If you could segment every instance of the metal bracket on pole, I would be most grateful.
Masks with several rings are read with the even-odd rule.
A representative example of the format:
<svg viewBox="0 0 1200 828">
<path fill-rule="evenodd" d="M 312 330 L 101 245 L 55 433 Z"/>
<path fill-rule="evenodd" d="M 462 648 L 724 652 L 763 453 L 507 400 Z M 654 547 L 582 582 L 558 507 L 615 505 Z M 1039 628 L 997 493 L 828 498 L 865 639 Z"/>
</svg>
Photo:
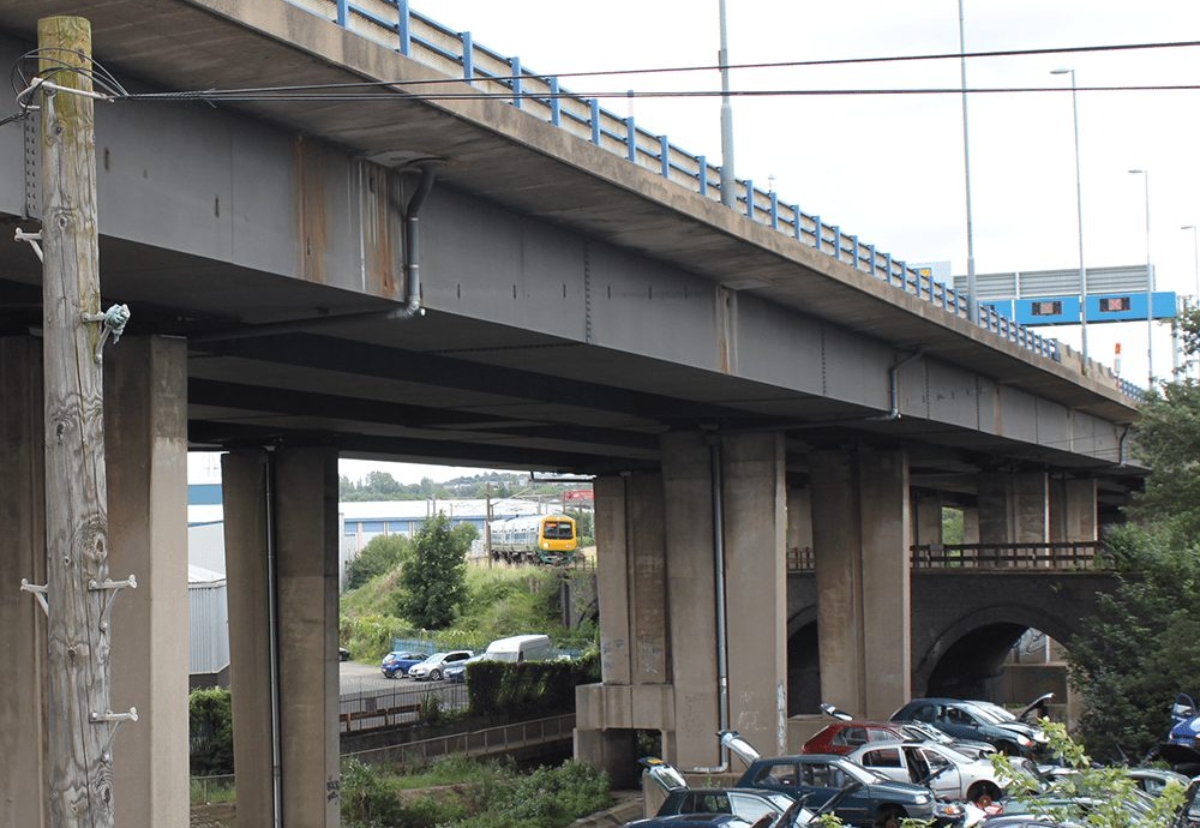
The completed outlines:
<svg viewBox="0 0 1200 828">
<path fill-rule="evenodd" d="M 128 579 L 121 581 L 106 580 L 102 582 L 89 581 L 88 589 L 92 591 L 111 590 L 111 593 L 107 596 L 101 617 L 100 628 L 103 631 L 108 629 L 114 599 L 120 590 L 127 587 L 133 589 L 138 588 L 135 576 L 131 574 Z"/>
<path fill-rule="evenodd" d="M 102 349 L 110 334 L 112 335 L 114 344 L 118 342 L 131 315 L 128 305 L 112 305 L 105 313 L 82 313 L 81 320 L 86 323 L 103 323 L 103 330 L 95 352 L 95 362 L 98 364 L 102 362 Z"/>
<path fill-rule="evenodd" d="M 112 727 L 104 746 L 103 757 L 105 761 L 111 762 L 111 746 L 120 725 L 127 721 L 135 722 L 139 719 L 136 707 L 131 707 L 128 713 L 114 713 L 110 711 L 102 714 L 94 712 L 90 713 L 90 721 L 95 724 L 104 723 L 111 723 Z"/>
<path fill-rule="evenodd" d="M 29 243 L 40 261 L 44 262 L 44 255 L 41 247 L 39 243 L 41 241 L 42 235 L 40 231 L 33 233 L 26 233 L 18 228 L 15 232 L 15 240 Z"/>
<path fill-rule="evenodd" d="M 31 584 L 28 580 L 23 578 L 20 587 L 21 591 L 25 591 L 34 595 L 47 617 L 49 613 L 47 596 L 47 586 Z"/>
</svg>

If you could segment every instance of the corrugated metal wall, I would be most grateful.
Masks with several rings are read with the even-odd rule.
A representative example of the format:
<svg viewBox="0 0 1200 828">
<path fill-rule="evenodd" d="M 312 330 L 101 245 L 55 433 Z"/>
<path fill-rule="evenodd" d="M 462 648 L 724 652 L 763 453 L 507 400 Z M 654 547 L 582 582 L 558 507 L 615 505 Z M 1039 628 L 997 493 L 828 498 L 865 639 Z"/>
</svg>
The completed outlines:
<svg viewBox="0 0 1200 828">
<path fill-rule="evenodd" d="M 190 628 L 189 651 L 189 674 L 217 674 L 227 667 L 230 661 L 229 647 L 228 613 L 225 580 L 189 584 L 189 624 Z"/>
</svg>

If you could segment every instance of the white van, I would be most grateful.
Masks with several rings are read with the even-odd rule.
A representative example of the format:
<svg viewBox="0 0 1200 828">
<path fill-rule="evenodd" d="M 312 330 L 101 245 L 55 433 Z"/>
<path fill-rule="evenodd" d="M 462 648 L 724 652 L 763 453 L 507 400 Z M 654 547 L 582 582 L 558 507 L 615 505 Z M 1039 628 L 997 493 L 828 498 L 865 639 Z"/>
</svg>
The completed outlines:
<svg viewBox="0 0 1200 828">
<path fill-rule="evenodd" d="M 556 652 L 548 636 L 543 634 L 527 634 L 498 639 L 488 645 L 484 658 L 490 660 L 515 663 L 550 660 L 556 657 Z"/>
</svg>

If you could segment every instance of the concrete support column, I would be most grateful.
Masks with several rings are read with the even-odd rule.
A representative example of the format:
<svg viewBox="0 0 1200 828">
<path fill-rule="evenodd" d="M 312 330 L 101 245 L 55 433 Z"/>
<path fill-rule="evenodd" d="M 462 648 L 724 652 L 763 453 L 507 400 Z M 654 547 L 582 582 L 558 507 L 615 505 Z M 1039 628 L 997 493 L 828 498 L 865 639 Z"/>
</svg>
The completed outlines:
<svg viewBox="0 0 1200 828">
<path fill-rule="evenodd" d="M 276 474 L 276 533 L 278 540 L 278 597 L 281 754 L 283 770 L 283 828 L 329 828 L 340 825 L 340 789 L 338 712 L 340 697 L 338 658 L 338 494 L 337 451 L 327 448 L 304 448 L 278 451 Z"/>
<path fill-rule="evenodd" d="M 23 578 L 34 584 L 46 584 L 45 546 L 43 372 L 40 340 L 30 337 L 0 338 L 0 388 L 4 388 L 0 411 L 0 477 L 6 482 L 0 489 L 0 574 L 0 662 L 7 666 L 0 673 L 0 754 L 6 758 L 0 764 L 0 825 L 42 828 L 49 823 L 45 734 L 46 719 L 44 686 L 47 657 L 46 617 L 32 594 L 18 590 Z"/>
<path fill-rule="evenodd" d="M 189 824 L 189 740 L 188 717 L 189 630 L 188 601 L 186 342 L 181 339 L 157 337 L 126 337 L 105 352 L 105 421 L 111 578 L 119 580 L 136 575 L 138 588 L 123 590 L 113 598 L 112 703 L 114 711 L 137 707 L 139 721 L 122 726 L 113 743 L 116 821 L 124 828 L 186 828 Z"/>
<path fill-rule="evenodd" d="M 730 727 L 745 736 L 763 752 L 787 753 L 787 591 L 786 550 L 787 508 L 783 435 L 776 432 L 726 436 L 721 440 L 726 584 L 730 714 Z"/>
<path fill-rule="evenodd" d="M 790 559 L 798 563 L 803 559 L 805 551 L 811 553 L 813 542 L 813 525 L 811 505 L 811 489 L 794 487 L 787 490 L 787 524 L 786 547 Z"/>
<path fill-rule="evenodd" d="M 903 452 L 862 450 L 814 452 L 809 456 L 813 483 L 814 544 L 818 595 L 818 625 L 820 632 L 820 667 L 823 699 L 868 718 L 885 718 L 909 698 L 911 663 L 909 554 L 910 518 L 907 457 Z"/>
<path fill-rule="evenodd" d="M 634 736 L 637 729 L 663 730 L 664 745 L 672 744 L 674 723 L 670 710 L 671 668 L 668 623 L 665 554 L 663 540 L 662 479 L 656 474 L 600 477 L 594 482 L 596 538 L 601 554 L 598 571 L 598 594 L 600 611 L 602 684 L 577 688 L 576 757 L 608 772 L 614 781 L 632 782 L 637 776 Z"/>
<path fill-rule="evenodd" d="M 1050 485 L 1050 538 L 1056 542 L 1091 542 L 1097 540 L 1098 522 L 1097 488 L 1095 479 L 1054 478 Z"/>
<path fill-rule="evenodd" d="M 928 545 L 938 549 L 943 543 L 943 532 L 942 515 L 943 499 L 939 493 L 921 493 L 914 496 L 914 518 L 912 522 L 913 530 L 912 545 Z"/>
<path fill-rule="evenodd" d="M 231 636 L 231 687 L 233 698 L 235 761 L 238 776 L 239 822 L 249 808 L 251 824 L 270 825 L 275 811 L 273 779 L 278 772 L 282 826 L 286 828 L 328 828 L 339 825 L 338 716 L 339 691 L 337 653 L 338 568 L 337 539 L 337 453 L 330 448 L 280 449 L 273 458 L 273 473 L 265 452 L 235 453 L 222 459 Z M 271 647 L 270 625 L 272 604 L 277 618 L 278 769 L 272 737 Z M 272 570 L 275 578 L 274 601 L 270 581 Z"/>
<path fill-rule="evenodd" d="M 239 822 L 267 827 L 275 824 L 274 781 L 278 768 L 273 759 L 271 630 L 273 601 L 268 562 L 268 456 L 263 450 L 229 452 L 222 457 L 222 486 L 230 646 L 230 680 Z"/>
<path fill-rule="evenodd" d="M 1048 475 L 1043 472 L 1016 474 L 994 473 L 980 475 L 977 485 L 981 544 L 1043 544 L 1049 541 L 1049 508 Z"/>
<path fill-rule="evenodd" d="M 980 530 L 979 509 L 976 507 L 965 507 L 962 509 L 963 519 L 963 544 L 976 544 L 980 543 Z"/>
<path fill-rule="evenodd" d="M 666 758 L 683 769 L 717 766 L 721 756 L 715 733 L 720 727 L 717 660 L 716 584 L 713 563 L 713 499 L 710 446 L 705 435 L 697 432 L 676 432 L 662 436 L 663 503 L 670 610 L 669 621 L 674 682 L 674 714 L 678 724 L 673 755 Z"/>
</svg>

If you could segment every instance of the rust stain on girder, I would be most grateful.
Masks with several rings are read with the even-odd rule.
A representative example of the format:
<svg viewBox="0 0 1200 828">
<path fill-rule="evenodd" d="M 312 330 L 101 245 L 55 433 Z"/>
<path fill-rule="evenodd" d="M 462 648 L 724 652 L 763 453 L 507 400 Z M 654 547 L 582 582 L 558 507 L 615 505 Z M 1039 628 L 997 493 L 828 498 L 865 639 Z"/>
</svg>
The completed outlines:
<svg viewBox="0 0 1200 828">
<path fill-rule="evenodd" d="M 296 167 L 297 197 L 297 216 L 300 240 L 298 270 L 300 277 L 305 281 L 322 284 L 328 283 L 324 257 L 329 237 L 327 196 L 321 161 L 324 153 L 321 146 L 298 136 L 294 146 L 294 156 Z"/>
</svg>

